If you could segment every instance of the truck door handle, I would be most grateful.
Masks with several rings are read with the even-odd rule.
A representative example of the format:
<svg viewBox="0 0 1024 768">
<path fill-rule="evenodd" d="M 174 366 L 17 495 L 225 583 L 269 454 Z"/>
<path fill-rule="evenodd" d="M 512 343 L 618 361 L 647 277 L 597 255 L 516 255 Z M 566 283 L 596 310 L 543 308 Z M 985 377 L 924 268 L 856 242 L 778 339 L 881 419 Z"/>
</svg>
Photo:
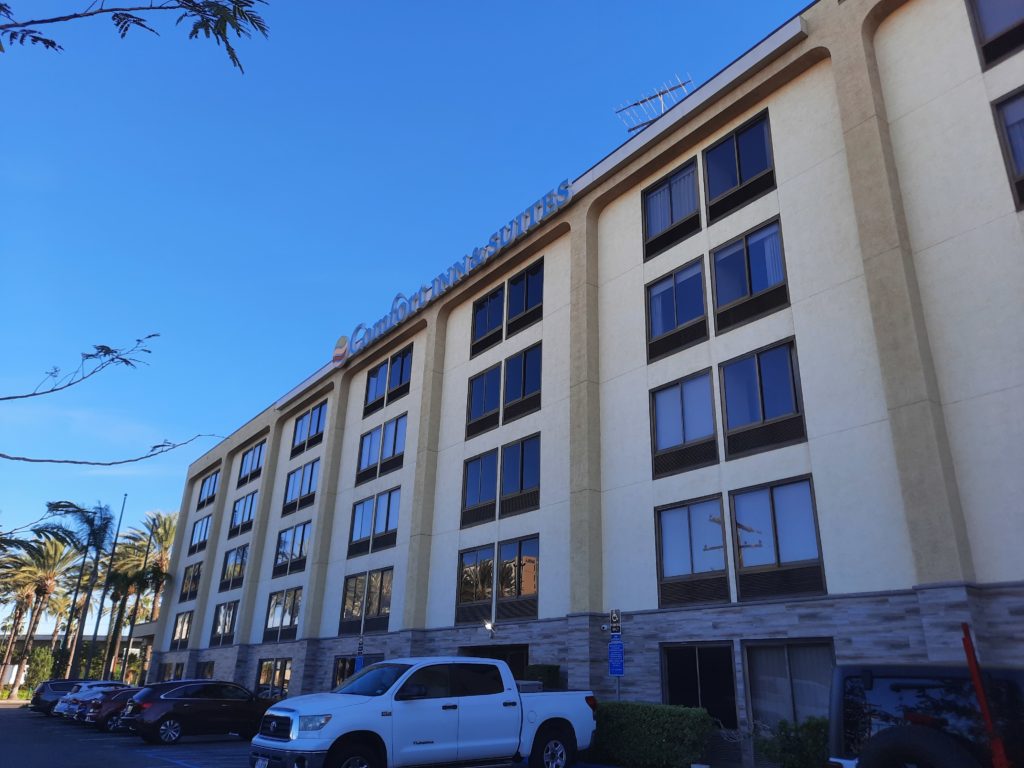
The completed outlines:
<svg viewBox="0 0 1024 768">
<path fill-rule="evenodd" d="M 515 701 L 504 701 L 503 704 L 504 707 L 515 707 L 517 706 L 517 702 Z"/>
<path fill-rule="evenodd" d="M 445 704 L 441 706 L 442 710 L 455 710 L 459 707 L 458 706 L 457 704 Z"/>
</svg>

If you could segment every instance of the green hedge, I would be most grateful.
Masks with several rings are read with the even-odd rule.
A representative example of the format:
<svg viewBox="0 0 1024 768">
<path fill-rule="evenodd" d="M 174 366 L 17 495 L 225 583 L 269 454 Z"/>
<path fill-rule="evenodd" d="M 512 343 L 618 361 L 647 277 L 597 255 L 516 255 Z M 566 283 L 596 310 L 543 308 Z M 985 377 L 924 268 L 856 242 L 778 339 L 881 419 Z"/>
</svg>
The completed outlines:
<svg viewBox="0 0 1024 768">
<path fill-rule="evenodd" d="M 819 768 L 827 763 L 829 755 L 828 746 L 828 732 L 829 722 L 827 718 L 809 717 L 799 724 L 795 725 L 783 720 L 776 727 L 771 735 L 757 738 L 755 744 L 758 756 L 776 763 L 782 768 Z"/>
<path fill-rule="evenodd" d="M 714 726 L 706 710 L 666 705 L 629 702 L 598 703 L 597 724 L 592 760 L 632 768 L 686 768 L 699 759 Z"/>
</svg>

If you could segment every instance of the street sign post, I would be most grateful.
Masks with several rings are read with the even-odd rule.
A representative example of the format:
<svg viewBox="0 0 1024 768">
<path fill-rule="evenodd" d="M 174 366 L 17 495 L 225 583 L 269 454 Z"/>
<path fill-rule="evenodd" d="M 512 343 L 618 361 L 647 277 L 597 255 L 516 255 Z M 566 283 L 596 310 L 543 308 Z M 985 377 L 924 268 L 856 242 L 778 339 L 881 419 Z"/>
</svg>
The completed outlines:
<svg viewBox="0 0 1024 768">
<path fill-rule="evenodd" d="M 621 613 L 619 609 L 611 609 L 609 616 L 610 631 L 613 635 L 621 633 Z"/>
<path fill-rule="evenodd" d="M 621 639 L 621 635 L 612 635 L 612 639 L 608 645 L 609 676 L 620 677 L 624 676 L 624 645 Z"/>
</svg>

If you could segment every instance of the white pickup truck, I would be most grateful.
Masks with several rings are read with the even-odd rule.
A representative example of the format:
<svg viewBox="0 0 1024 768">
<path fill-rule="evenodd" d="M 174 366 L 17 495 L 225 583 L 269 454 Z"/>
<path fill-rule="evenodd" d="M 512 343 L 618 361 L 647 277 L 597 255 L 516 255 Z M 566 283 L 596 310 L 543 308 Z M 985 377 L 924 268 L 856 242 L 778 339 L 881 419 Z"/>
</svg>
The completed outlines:
<svg viewBox="0 0 1024 768">
<path fill-rule="evenodd" d="M 368 666 L 332 692 L 300 696 L 281 701 L 267 710 L 251 746 L 250 768 L 403 768 L 407 766 L 502 766 L 529 760 L 529 768 L 566 768 L 574 763 L 577 751 L 589 747 L 595 727 L 596 700 L 590 692 L 521 693 L 504 661 L 463 657 L 399 658 Z"/>
</svg>

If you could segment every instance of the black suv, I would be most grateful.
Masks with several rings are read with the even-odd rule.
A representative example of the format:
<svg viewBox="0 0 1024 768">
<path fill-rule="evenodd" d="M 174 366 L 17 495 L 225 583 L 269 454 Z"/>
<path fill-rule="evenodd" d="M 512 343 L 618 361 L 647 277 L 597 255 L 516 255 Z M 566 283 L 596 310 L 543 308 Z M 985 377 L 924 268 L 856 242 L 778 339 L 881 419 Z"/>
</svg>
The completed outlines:
<svg viewBox="0 0 1024 768">
<path fill-rule="evenodd" d="M 850 766 L 855 759 L 859 768 L 886 768 L 915 764 L 919 768 L 976 768 L 993 765 L 990 741 L 967 666 L 912 666 L 842 665 L 835 669 L 832 683 L 829 746 L 832 766 Z M 997 735 L 1002 737 L 1010 764 L 1024 767 L 1024 670 L 986 667 L 981 674 Z"/>
<path fill-rule="evenodd" d="M 53 714 L 53 710 L 60 698 L 69 693 L 76 683 L 85 681 L 81 679 L 55 679 L 42 682 L 35 689 L 29 705 L 30 709 L 43 713 L 49 716 Z"/>
<path fill-rule="evenodd" d="M 263 714 L 272 702 L 258 699 L 248 690 L 232 682 L 203 679 L 199 680 L 180 680 L 153 684 L 142 689 L 129 700 L 120 717 L 120 725 L 126 726 L 151 743 L 170 744 L 177 742 L 183 735 L 234 733 L 248 740 L 256 733 Z"/>
</svg>

